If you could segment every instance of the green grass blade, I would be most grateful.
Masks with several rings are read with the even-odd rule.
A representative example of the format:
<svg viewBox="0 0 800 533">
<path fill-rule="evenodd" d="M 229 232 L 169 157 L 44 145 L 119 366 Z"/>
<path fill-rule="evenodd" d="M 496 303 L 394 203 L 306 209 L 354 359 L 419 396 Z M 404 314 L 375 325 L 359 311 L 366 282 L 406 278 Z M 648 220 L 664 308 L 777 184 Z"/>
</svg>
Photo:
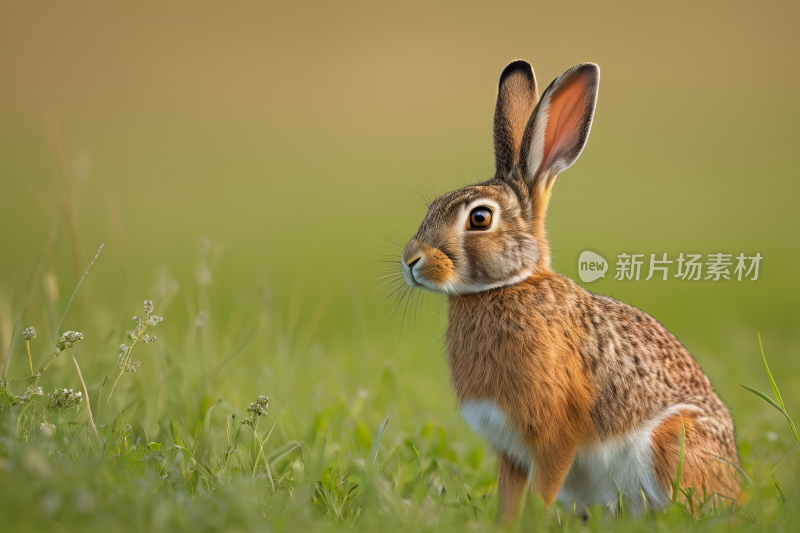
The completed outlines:
<svg viewBox="0 0 800 533">
<path fill-rule="evenodd" d="M 783 408 L 776 402 L 766 394 L 758 390 L 748 386 L 741 384 L 740 385 L 744 388 L 753 393 L 757 395 L 769 403 L 779 411 L 785 416 L 788 416 Z"/>
<path fill-rule="evenodd" d="M 797 452 L 800 448 L 800 442 L 798 442 L 783 458 L 780 463 L 777 464 L 766 478 L 762 486 L 763 487 L 772 476 L 783 464 L 786 460 Z"/>
<path fill-rule="evenodd" d="M 371 459 L 370 472 L 371 473 L 375 466 L 376 461 L 380 443 L 384 430 L 388 423 L 388 417 L 382 425 L 380 429 L 376 440 L 371 451 L 370 455 Z"/>
<path fill-rule="evenodd" d="M 20 298 L 17 308 L 20 314 L 25 311 L 30 301 L 35 285 L 34 281 L 45 252 L 41 250 L 33 266 L 30 271 L 22 293 L 20 293 Z"/>
<path fill-rule="evenodd" d="M 765 356 L 760 335 L 760 332 L 758 332 L 758 338 L 760 351 L 763 363 L 774 394 L 777 399 L 779 405 L 785 412 L 785 405 L 782 399 L 780 392 L 768 366 Z"/>
<path fill-rule="evenodd" d="M 7 353 L 7 356 L 5 360 L 2 375 L 2 379 L 4 383 L 7 373 L 8 365 L 10 358 L 11 351 L 13 344 L 18 323 L 20 316 L 21 315 L 17 314 L 17 318 L 15 322 L 15 325 L 13 329 Z"/>
<path fill-rule="evenodd" d="M 441 495 L 442 503 L 450 502 L 451 503 L 458 504 L 458 496 L 452 478 L 441 462 L 437 461 L 437 471 L 440 479 L 444 487 L 444 490 Z"/>
<path fill-rule="evenodd" d="M 24 310 L 30 298 L 30 293 L 32 292 L 33 282 L 44 253 L 42 250 L 37 258 L 29 274 L 23 291 L 20 295 L 20 300 L 18 306 L 19 312 L 17 316 L 9 345 L 7 356 L 3 366 L 2 379 L 5 383 L 11 350 L 15 336 L 15 334 L 21 314 Z"/>
<path fill-rule="evenodd" d="M 785 493 L 778 483 L 777 480 L 773 479 L 773 482 L 775 486 L 781 501 L 781 503 L 785 505 L 788 501 L 788 499 Z"/>
<path fill-rule="evenodd" d="M 289 399 L 281 412 L 275 420 L 268 434 L 263 440 L 258 437 L 260 445 L 253 465 L 253 479 L 255 476 L 256 468 L 260 458 L 263 456 L 265 461 L 265 466 L 268 467 L 269 463 L 265 454 L 264 453 L 264 445 L 270 437 L 277 423 L 285 412 L 286 409 L 291 401 L 291 399 Z M 254 438 L 258 436 L 258 432 L 254 430 Z M 301 444 L 297 446 L 302 446 L 302 442 Z"/>
<path fill-rule="evenodd" d="M 207 419 L 211 420 L 210 419 L 210 413 L 218 404 L 222 402 L 222 398 L 220 400 L 211 406 L 206 412 L 196 425 L 195 433 L 194 438 L 194 444 L 192 450 L 192 454 L 196 453 L 196 450 L 200 439 L 200 435 L 202 430 L 205 425 Z"/>
<path fill-rule="evenodd" d="M 797 430 L 792 420 L 787 415 L 787 419 L 791 429 L 796 442 L 800 442 L 800 438 L 798 434 Z"/>
<path fill-rule="evenodd" d="M 66 316 L 70 308 L 75 296 L 83 281 L 99 255 L 104 245 L 104 242 L 100 247 L 84 273 L 81 277 L 69 300 L 67 305 L 65 309 L 58 327 L 55 331 L 53 341 L 54 344 L 57 339 Z"/>
<path fill-rule="evenodd" d="M 292 440 L 279 448 L 267 457 L 267 463 L 272 464 L 278 461 L 293 451 L 298 448 L 302 448 L 305 444 L 304 442 L 300 441 Z"/>
<path fill-rule="evenodd" d="M 643 521 L 646 521 L 647 517 L 648 506 L 647 505 L 647 499 L 645 493 L 644 493 L 642 488 L 640 486 L 640 492 L 642 497 L 643 507 L 643 513 L 642 517 Z M 574 512 L 573 510 L 573 514 L 575 514 Z"/>
<path fill-rule="evenodd" d="M 780 412 L 785 416 L 789 424 L 796 442 L 800 442 L 795 425 L 789 416 L 783 408 L 776 402 L 764 393 L 755 389 L 742 384 L 739 384 L 744 388 L 760 397 L 766 401 Z"/>
<path fill-rule="evenodd" d="M 767 363 L 764 352 L 761 339 L 760 332 L 758 334 L 759 346 L 762 359 L 765 369 L 771 385 L 772 389 L 784 415 L 786 416 L 796 442 L 800 442 L 800 435 L 799 437 L 795 426 L 786 412 L 786 409 L 777 385 L 772 375 Z"/>
<path fill-rule="evenodd" d="M 188 463 L 189 459 L 197 466 L 199 470 L 203 471 L 208 477 L 216 482 L 218 478 L 213 473 L 208 466 L 203 463 L 196 460 L 192 451 L 184 446 L 178 444 L 174 444 L 175 447 L 181 450 L 183 454 L 187 459 L 187 463 L 186 467 L 189 467 Z"/>
<path fill-rule="evenodd" d="M 330 435 L 331 423 L 331 419 L 329 419 L 326 432 L 317 461 L 313 468 L 311 475 L 313 480 L 317 481 L 323 469 L 324 457 L 328 439 Z"/>
<path fill-rule="evenodd" d="M 673 503 L 677 503 L 677 498 L 679 493 L 681 480 L 684 457 L 685 426 L 681 415 L 681 429 L 680 450 L 675 483 L 675 486 L 673 490 Z"/>
<path fill-rule="evenodd" d="M 755 484 L 748 474 L 741 468 L 730 461 L 720 456 L 713 454 L 708 454 L 712 457 L 727 463 L 735 468 L 746 480 L 749 484 L 755 488 Z"/>
</svg>

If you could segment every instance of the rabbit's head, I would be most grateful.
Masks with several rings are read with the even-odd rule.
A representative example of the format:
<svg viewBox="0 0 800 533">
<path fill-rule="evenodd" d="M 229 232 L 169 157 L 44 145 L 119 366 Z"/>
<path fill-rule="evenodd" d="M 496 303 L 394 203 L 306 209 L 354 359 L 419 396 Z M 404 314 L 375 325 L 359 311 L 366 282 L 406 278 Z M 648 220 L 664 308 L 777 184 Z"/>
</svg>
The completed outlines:
<svg viewBox="0 0 800 533">
<path fill-rule="evenodd" d="M 417 232 L 404 249 L 400 262 L 408 285 L 450 295 L 474 293 L 497 287 L 516 284 L 539 271 L 549 270 L 550 254 L 544 227 L 548 199 L 557 175 L 571 166 L 583 150 L 592 124 L 599 84 L 599 67 L 591 62 L 577 65 L 554 80 L 539 99 L 535 75 L 530 65 L 524 61 L 515 61 L 507 66 L 501 74 L 494 121 L 495 176 L 488 181 L 445 194 L 434 200 Z"/>
</svg>

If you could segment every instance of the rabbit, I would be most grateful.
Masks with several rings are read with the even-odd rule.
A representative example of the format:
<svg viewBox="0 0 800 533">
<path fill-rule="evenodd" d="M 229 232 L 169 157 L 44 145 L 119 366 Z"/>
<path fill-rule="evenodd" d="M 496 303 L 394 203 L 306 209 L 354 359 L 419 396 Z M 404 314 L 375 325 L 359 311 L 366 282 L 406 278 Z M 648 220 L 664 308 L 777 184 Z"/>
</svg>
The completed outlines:
<svg viewBox="0 0 800 533">
<path fill-rule="evenodd" d="M 518 515 L 528 486 L 549 506 L 557 499 L 567 506 L 605 505 L 614 510 L 621 494 L 630 513 L 640 516 L 645 509 L 664 509 L 671 500 L 683 430 L 685 449 L 681 487 L 694 487 L 736 501 L 739 496 L 738 458 L 732 416 L 691 354 L 661 323 L 642 311 L 609 297 L 594 294 L 550 268 L 551 256 L 544 225 L 549 196 L 558 175 L 575 163 L 588 140 L 597 100 L 600 72 L 596 63 L 582 63 L 564 72 L 539 96 L 535 74 L 527 61 L 511 62 L 501 74 L 494 118 L 495 176 L 487 181 L 444 194 L 433 201 L 417 232 L 403 249 L 400 264 L 407 285 L 448 296 L 448 323 L 445 338 L 450 376 L 461 418 L 496 450 L 498 461 L 498 522 L 512 522 Z"/>
</svg>

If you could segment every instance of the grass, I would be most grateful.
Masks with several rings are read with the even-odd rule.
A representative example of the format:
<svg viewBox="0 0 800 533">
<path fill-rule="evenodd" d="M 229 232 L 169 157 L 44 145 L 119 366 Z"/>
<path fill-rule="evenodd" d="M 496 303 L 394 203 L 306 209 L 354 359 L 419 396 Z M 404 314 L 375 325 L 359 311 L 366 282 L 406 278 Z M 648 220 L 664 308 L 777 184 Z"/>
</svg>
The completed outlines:
<svg viewBox="0 0 800 533">
<path fill-rule="evenodd" d="M 412 365 L 404 368 L 369 357 L 392 343 L 351 332 L 325 346 L 313 339 L 324 302 L 303 320 L 294 296 L 283 319 L 268 291 L 261 291 L 256 301 L 232 307 L 228 315 L 215 311 L 208 243 L 202 243 L 196 281 L 180 280 L 186 294 L 186 318 L 173 320 L 177 280 L 164 273 L 152 290 L 155 303 L 144 301 L 144 318 L 136 318 L 116 356 L 109 356 L 125 330 L 96 286 L 90 294 L 78 293 L 90 269 L 82 275 L 58 322 L 45 292 L 36 300 L 24 287 L 22 312 L 4 365 L 0 417 L 0 519 L 6 531 L 77 529 L 89 531 L 235 531 L 269 527 L 273 530 L 491 531 L 496 507 L 496 467 L 491 452 L 454 421 L 441 392 L 433 413 L 419 405 L 430 399 L 413 342 L 437 342 L 412 331 L 404 348 Z M 795 444 L 786 452 L 761 454 L 758 442 L 740 441 L 744 488 L 750 498 L 740 506 L 699 489 L 681 486 L 682 460 L 676 473 L 673 505 L 664 512 L 650 509 L 643 518 L 630 517 L 622 493 L 615 511 L 600 507 L 588 509 L 589 523 L 559 504 L 548 510 L 531 495 L 514 530 L 581 531 L 682 531 L 689 529 L 796 530 L 799 512 L 795 502 L 797 433 L 761 348 L 761 357 L 775 398 L 745 385 L 784 416 Z M 358 386 L 365 366 L 380 375 L 374 387 Z M 29 329 L 37 319 L 51 330 L 53 344 Z M 84 333 L 60 331 L 73 322 L 72 313 L 81 315 Z M 119 317 L 136 307 L 127 300 Z M 245 351 L 260 354 L 255 358 L 239 359 Z M 245 397 L 255 386 L 261 396 Z M 39 260 L 31 276 L 38 277 Z"/>
</svg>

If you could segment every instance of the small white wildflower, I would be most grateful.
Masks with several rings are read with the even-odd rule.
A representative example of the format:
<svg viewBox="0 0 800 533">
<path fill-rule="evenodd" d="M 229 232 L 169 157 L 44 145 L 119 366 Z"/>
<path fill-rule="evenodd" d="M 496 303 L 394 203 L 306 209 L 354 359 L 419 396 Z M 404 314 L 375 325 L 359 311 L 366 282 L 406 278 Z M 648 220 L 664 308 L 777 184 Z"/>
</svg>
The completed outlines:
<svg viewBox="0 0 800 533">
<path fill-rule="evenodd" d="M 84 335 L 79 332 L 68 331 L 63 333 L 56 345 L 59 349 L 63 351 L 67 348 L 71 348 L 84 339 Z"/>
<path fill-rule="evenodd" d="M 34 327 L 29 327 L 24 330 L 22 334 L 23 338 L 27 341 L 29 341 L 35 338 L 36 338 L 37 334 L 36 329 L 35 331 Z"/>
<path fill-rule="evenodd" d="M 152 314 L 154 307 L 151 300 L 144 301 L 144 310 L 146 311 L 146 315 L 143 319 L 135 316 L 131 319 L 138 325 L 132 330 L 127 332 L 127 334 L 131 340 L 146 343 L 152 342 L 156 340 L 156 335 L 145 335 L 145 330 L 149 327 L 155 326 L 163 321 L 163 318 Z M 119 348 L 122 352 L 122 347 L 123 345 Z"/>
<path fill-rule="evenodd" d="M 38 387 L 31 385 L 26 390 L 24 394 L 14 397 L 20 403 L 24 403 L 30 400 L 35 396 L 44 396 L 44 393 L 42 387 Z"/>
<path fill-rule="evenodd" d="M 136 361 L 130 360 L 126 362 L 126 357 L 125 353 L 120 353 L 117 364 L 119 368 L 126 372 L 136 372 L 139 366 L 142 364 L 141 361 Z"/>
<path fill-rule="evenodd" d="M 261 394 L 254 403 L 251 403 L 247 410 L 248 412 L 248 417 L 242 420 L 242 423 L 249 426 L 255 430 L 259 416 L 265 416 L 268 414 L 267 409 L 269 404 L 269 400 L 267 396 Z"/>
<path fill-rule="evenodd" d="M 50 396 L 50 403 L 48 407 L 52 409 L 57 409 L 62 412 L 69 410 L 77 406 L 82 400 L 82 395 L 80 392 L 76 393 L 71 390 L 64 389 L 60 391 L 56 388 Z"/>
<path fill-rule="evenodd" d="M 127 372 L 135 372 L 141 364 L 141 361 L 133 361 L 131 360 L 126 363 L 127 355 L 129 349 L 127 345 L 121 344 L 119 348 L 118 367 Z"/>
</svg>

